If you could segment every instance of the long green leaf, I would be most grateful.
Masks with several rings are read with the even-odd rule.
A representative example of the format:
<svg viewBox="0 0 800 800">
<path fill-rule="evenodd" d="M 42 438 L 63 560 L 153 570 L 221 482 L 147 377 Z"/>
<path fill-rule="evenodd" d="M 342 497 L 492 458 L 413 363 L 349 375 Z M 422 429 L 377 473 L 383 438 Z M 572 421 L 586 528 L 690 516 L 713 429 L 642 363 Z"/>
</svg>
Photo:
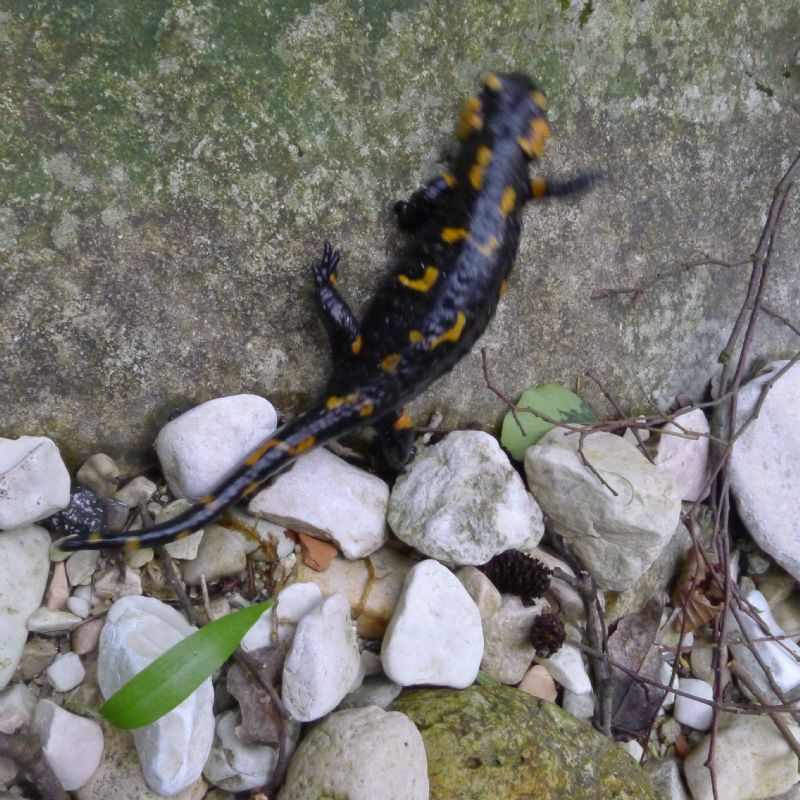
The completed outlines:
<svg viewBox="0 0 800 800">
<path fill-rule="evenodd" d="M 99 713 L 118 728 L 129 729 L 141 727 L 152 723 L 176 707 L 194 691 L 229 658 L 245 634 L 265 611 L 273 605 L 271 600 L 224 616 L 206 625 L 161 655 L 124 685 L 102 705 Z"/>
</svg>

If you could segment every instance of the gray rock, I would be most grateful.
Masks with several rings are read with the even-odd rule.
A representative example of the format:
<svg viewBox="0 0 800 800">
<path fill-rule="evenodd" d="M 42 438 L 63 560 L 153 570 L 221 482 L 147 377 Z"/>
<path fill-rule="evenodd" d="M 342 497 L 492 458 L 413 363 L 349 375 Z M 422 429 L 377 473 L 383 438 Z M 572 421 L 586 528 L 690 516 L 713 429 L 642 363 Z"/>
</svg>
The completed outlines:
<svg viewBox="0 0 800 800">
<path fill-rule="evenodd" d="M 677 528 L 681 509 L 680 500 L 674 481 L 661 473 L 632 445 L 620 437 L 601 432 L 588 435 L 583 442 L 583 456 L 608 485 L 604 485 L 582 462 L 578 453 L 579 437 L 556 427 L 525 453 L 525 469 L 531 491 L 551 521 L 555 532 L 564 537 L 602 589 L 623 590 L 634 584 L 658 557 Z"/>
<path fill-rule="evenodd" d="M 389 524 L 398 537 L 424 554 L 451 565 L 480 565 L 507 549 L 525 549 L 534 547 L 543 536 L 544 526 L 541 512 L 495 438 L 478 431 L 455 431 L 437 444 L 424 450 L 397 480 L 391 494 L 387 516 Z"/>
<path fill-rule="evenodd" d="M 205 529 L 196 556 L 193 560 L 183 562 L 181 569 L 185 581 L 191 585 L 199 584 L 202 575 L 208 583 L 230 576 L 237 575 L 245 570 L 247 561 L 241 539 L 226 528 L 220 525 L 212 524 Z"/>
<path fill-rule="evenodd" d="M 708 494 L 706 483 L 708 475 L 709 437 L 709 423 L 702 409 L 694 409 L 676 418 L 676 423 L 667 423 L 660 432 L 658 447 L 654 457 L 655 464 L 663 473 L 671 476 L 675 482 L 682 500 L 693 502 L 704 497 Z M 699 434 L 696 439 L 686 438 L 691 433 Z"/>
<path fill-rule="evenodd" d="M 290 763 L 285 782 L 279 796 L 280 800 L 303 800 L 326 797 L 346 797 L 350 800 L 428 800 L 429 792 L 425 747 L 419 731 L 405 715 L 396 711 L 388 712 L 371 707 L 337 711 L 311 730 L 298 748 Z"/>
<path fill-rule="evenodd" d="M 36 699 L 28 686 L 22 683 L 15 683 L 0 692 L 0 732 L 11 735 L 30 723 L 36 703 Z"/>
<path fill-rule="evenodd" d="M 735 442 L 731 459 L 731 488 L 736 499 L 737 510 L 753 539 L 796 579 L 800 581 L 800 489 L 796 477 L 800 470 L 800 365 L 794 365 L 768 392 L 756 419 Z M 770 364 L 755 378 L 743 387 L 738 396 L 736 426 L 741 426 L 752 414 L 766 384 L 787 362 L 780 361 Z"/>
<path fill-rule="evenodd" d="M 70 498 L 70 477 L 54 442 L 46 437 L 22 436 L 15 440 L 0 438 L 0 531 L 26 526 L 50 516 L 68 506 Z"/>
<path fill-rule="evenodd" d="M 10 680 L 22 655 L 28 635 L 27 621 L 38 608 L 43 598 L 50 565 L 49 559 L 50 537 L 47 531 L 35 525 L 14 531 L 0 534 L 0 608 L 4 609 L 0 616 L 0 688 L 5 687 Z"/>
<path fill-rule="evenodd" d="M 653 783 L 663 794 L 666 800 L 690 800 L 683 784 L 678 763 L 673 759 L 658 760 L 648 759 L 643 766 L 645 771 L 650 777 Z"/>
<path fill-rule="evenodd" d="M 208 679 L 177 707 L 152 724 L 135 730 L 133 734 L 147 784 L 158 794 L 173 795 L 187 788 L 199 778 L 211 747 L 214 729 L 214 720 L 212 710 L 213 696 L 212 681 Z M 97 681 L 106 700 L 125 683 L 165 651 L 182 640 L 196 629 L 187 623 L 177 611 L 153 598 L 129 596 L 116 601 L 109 610 L 101 636 L 97 672 Z"/>
</svg>

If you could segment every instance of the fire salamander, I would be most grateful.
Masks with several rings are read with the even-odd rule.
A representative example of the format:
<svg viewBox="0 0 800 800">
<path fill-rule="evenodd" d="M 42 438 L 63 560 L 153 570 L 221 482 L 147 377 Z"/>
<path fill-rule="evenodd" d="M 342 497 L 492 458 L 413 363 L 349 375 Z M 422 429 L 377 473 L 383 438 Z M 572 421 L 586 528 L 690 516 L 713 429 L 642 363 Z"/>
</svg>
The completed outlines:
<svg viewBox="0 0 800 800">
<path fill-rule="evenodd" d="M 60 547 L 69 550 L 161 545 L 186 536 L 211 522 L 236 501 L 252 496 L 264 482 L 305 452 L 367 424 L 373 425 L 387 461 L 399 469 L 411 453 L 413 426 L 405 405 L 453 367 L 467 353 L 488 325 L 504 292 L 519 244 L 523 209 L 529 200 L 589 189 L 595 176 L 587 173 L 562 182 L 529 177 L 529 162 L 540 157 L 550 133 L 546 117 L 547 101 L 541 89 L 521 74 L 490 74 L 479 93 L 465 103 L 457 130 L 461 145 L 449 169 L 394 206 L 400 225 L 412 232 L 412 237 L 359 322 L 337 290 L 338 253 L 326 242 L 321 260 L 313 267 L 317 298 L 330 336 L 336 366 L 322 400 L 258 446 L 230 476 L 186 512 L 166 522 L 139 531 L 66 539 Z"/>
</svg>

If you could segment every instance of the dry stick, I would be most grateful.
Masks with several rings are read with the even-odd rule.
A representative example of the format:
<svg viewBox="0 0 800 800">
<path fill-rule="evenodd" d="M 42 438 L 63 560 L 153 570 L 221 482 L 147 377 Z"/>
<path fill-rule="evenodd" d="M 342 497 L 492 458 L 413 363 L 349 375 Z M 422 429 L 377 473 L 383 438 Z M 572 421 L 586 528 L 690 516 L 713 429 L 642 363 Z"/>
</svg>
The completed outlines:
<svg viewBox="0 0 800 800">
<path fill-rule="evenodd" d="M 755 683 L 741 666 L 735 660 L 730 663 L 730 670 L 741 684 L 762 704 L 768 703 L 768 700 L 761 690 Z M 797 740 L 781 715 L 773 712 L 767 712 L 776 726 L 783 736 L 788 745 L 795 753 L 798 758 L 800 758 L 800 744 Z"/>
<path fill-rule="evenodd" d="M 21 733 L 13 734 L 0 733 L 0 756 L 8 758 L 15 762 L 22 770 L 26 778 L 35 785 L 43 800 L 69 800 L 69 796 L 53 772 L 44 756 L 42 749 L 37 737 L 30 733 Z"/>
</svg>

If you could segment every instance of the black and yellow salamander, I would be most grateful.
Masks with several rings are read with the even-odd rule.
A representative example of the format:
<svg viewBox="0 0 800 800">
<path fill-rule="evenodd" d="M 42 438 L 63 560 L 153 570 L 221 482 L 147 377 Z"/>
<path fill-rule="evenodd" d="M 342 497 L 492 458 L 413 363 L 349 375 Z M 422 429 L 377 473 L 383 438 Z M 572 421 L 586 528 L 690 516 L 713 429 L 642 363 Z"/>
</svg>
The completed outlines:
<svg viewBox="0 0 800 800">
<path fill-rule="evenodd" d="M 337 290 L 338 253 L 326 242 L 322 259 L 313 267 L 316 293 L 330 335 L 335 365 L 323 399 L 258 446 L 230 476 L 186 512 L 166 522 L 139 531 L 66 539 L 60 546 L 66 550 L 151 546 L 179 539 L 208 524 L 236 501 L 253 495 L 263 483 L 303 453 L 365 425 L 373 425 L 388 463 L 399 468 L 410 455 L 413 427 L 405 405 L 453 367 L 469 351 L 488 324 L 504 291 L 518 248 L 523 210 L 528 200 L 585 190 L 593 183 L 593 174 L 584 174 L 562 182 L 529 177 L 529 163 L 542 155 L 549 133 L 546 95 L 528 78 L 519 74 L 490 74 L 479 93 L 465 103 L 457 129 L 461 145 L 450 168 L 394 207 L 400 224 L 413 234 L 359 323 Z"/>
</svg>

